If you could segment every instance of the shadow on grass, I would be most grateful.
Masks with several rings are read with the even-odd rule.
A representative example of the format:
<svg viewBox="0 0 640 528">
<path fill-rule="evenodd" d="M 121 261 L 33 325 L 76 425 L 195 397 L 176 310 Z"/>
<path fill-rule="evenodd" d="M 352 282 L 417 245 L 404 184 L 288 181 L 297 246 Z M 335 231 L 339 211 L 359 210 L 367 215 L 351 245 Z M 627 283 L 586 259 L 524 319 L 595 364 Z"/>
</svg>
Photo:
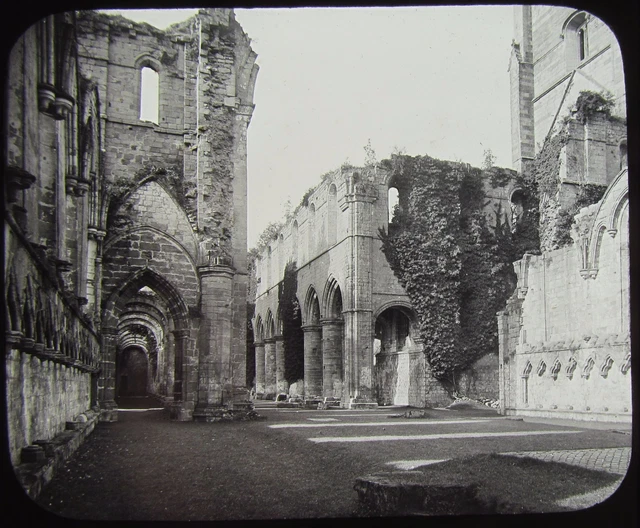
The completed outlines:
<svg viewBox="0 0 640 528">
<path fill-rule="evenodd" d="M 477 497 L 487 508 L 487 513 L 518 513 L 565 511 L 571 508 L 562 507 L 557 504 L 560 500 L 587 493 L 612 484 L 620 480 L 620 476 L 603 471 L 598 471 L 558 462 L 544 461 L 527 457 L 519 457 L 492 453 L 451 460 L 422 468 L 421 472 L 425 474 L 425 481 L 431 484 L 445 483 L 452 480 L 476 484 L 478 488 Z"/>
</svg>

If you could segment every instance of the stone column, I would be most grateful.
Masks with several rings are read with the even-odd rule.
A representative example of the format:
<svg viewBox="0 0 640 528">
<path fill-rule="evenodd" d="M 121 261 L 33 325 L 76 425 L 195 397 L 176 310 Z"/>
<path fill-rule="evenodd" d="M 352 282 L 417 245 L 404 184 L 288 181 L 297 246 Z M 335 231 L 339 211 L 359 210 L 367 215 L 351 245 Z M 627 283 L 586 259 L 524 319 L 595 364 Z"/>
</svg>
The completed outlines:
<svg viewBox="0 0 640 528">
<path fill-rule="evenodd" d="M 325 319 L 321 320 L 322 328 L 322 350 L 323 372 L 323 396 L 340 398 L 343 378 L 343 370 L 342 366 L 343 358 L 343 319 Z"/>
<path fill-rule="evenodd" d="M 534 78 L 532 44 L 531 6 L 517 6 L 514 13 L 516 25 L 515 38 L 513 43 L 509 67 L 510 85 L 512 156 L 513 167 L 519 172 L 523 171 L 528 160 L 532 160 L 535 154 L 535 142 L 540 139 L 534 136 L 533 108 Z"/>
<path fill-rule="evenodd" d="M 233 280 L 234 272 L 232 268 L 222 264 L 211 263 L 198 266 L 201 279 L 201 309 L 202 315 L 198 338 L 199 365 L 198 375 L 197 403 L 193 415 L 194 419 L 207 421 L 219 407 L 232 402 L 233 392 L 231 367 L 232 305 Z"/>
<path fill-rule="evenodd" d="M 173 401 L 174 397 L 175 365 L 175 337 L 170 332 L 166 338 L 164 349 L 164 354 L 163 373 L 164 381 L 163 381 L 165 401 Z"/>
<path fill-rule="evenodd" d="M 265 394 L 271 395 L 269 397 L 274 397 L 276 390 L 276 362 L 275 337 L 264 339 L 265 347 L 264 345 L 265 353 Z"/>
<path fill-rule="evenodd" d="M 276 385 L 277 393 L 288 393 L 289 385 L 285 377 L 285 363 L 284 340 L 282 335 L 274 335 L 275 343 L 276 378 Z"/>
<path fill-rule="evenodd" d="M 304 334 L 304 379 L 305 397 L 308 398 L 314 396 L 321 396 L 322 392 L 322 327 L 319 325 L 307 325 L 302 327 Z"/>
<path fill-rule="evenodd" d="M 256 394 L 265 394 L 265 342 L 256 342 L 254 346 L 255 346 L 255 360 L 256 382 Z"/>
<path fill-rule="evenodd" d="M 100 410 L 100 421 L 110 422 L 117 421 L 118 415 L 118 409 L 115 400 L 116 350 L 118 330 L 115 328 L 102 328 L 101 366 L 98 390 L 98 395 Z"/>
<path fill-rule="evenodd" d="M 173 372 L 173 392 L 168 394 L 173 397 L 167 401 L 171 418 L 178 421 L 190 421 L 193 417 L 197 387 L 195 368 L 189 360 L 188 346 L 190 333 L 188 329 L 178 329 L 171 332 L 174 336 L 173 359 L 173 364 L 169 365 L 169 370 Z"/>
<path fill-rule="evenodd" d="M 349 228 L 347 268 L 343 300 L 345 369 L 342 396 L 342 405 L 354 408 L 366 406 L 375 407 L 373 384 L 373 337 L 372 304 L 372 245 L 375 237 L 371 221 L 373 204 L 377 199 L 377 190 L 370 184 L 363 181 L 356 172 L 347 176 L 347 193 L 339 200 L 340 209 L 347 215 Z"/>
<path fill-rule="evenodd" d="M 508 330 L 509 332 L 508 317 L 504 311 L 497 312 L 498 333 L 499 355 L 499 399 L 500 407 L 499 412 L 502 414 L 506 414 L 506 406 L 508 395 L 506 389 L 506 380 L 509 376 L 505 377 L 505 358 L 508 358 Z"/>
</svg>

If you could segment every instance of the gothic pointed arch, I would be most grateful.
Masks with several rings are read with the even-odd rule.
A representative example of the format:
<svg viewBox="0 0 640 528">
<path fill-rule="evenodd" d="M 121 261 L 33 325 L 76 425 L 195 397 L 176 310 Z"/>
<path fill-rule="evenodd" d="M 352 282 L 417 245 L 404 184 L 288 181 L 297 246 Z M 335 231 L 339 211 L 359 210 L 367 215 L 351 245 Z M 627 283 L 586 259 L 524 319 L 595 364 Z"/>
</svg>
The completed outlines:
<svg viewBox="0 0 640 528">
<path fill-rule="evenodd" d="M 307 325 L 314 324 L 319 324 L 321 316 L 319 300 L 315 288 L 311 285 L 308 289 L 306 294 L 303 315 L 304 313 L 303 324 Z"/>
<path fill-rule="evenodd" d="M 266 316 L 265 323 L 265 338 L 270 338 L 274 337 L 276 332 L 275 327 L 275 323 L 273 315 L 270 309 L 269 309 Z"/>
<path fill-rule="evenodd" d="M 157 171 L 133 183 L 123 184 L 111 193 L 107 222 L 112 231 L 119 234 L 124 230 L 121 226 L 129 227 L 136 226 L 149 226 L 163 232 L 180 241 L 193 260 L 198 260 L 198 246 L 195 234 L 186 209 L 177 200 L 175 194 L 165 182 L 161 181 L 163 175 L 163 171 Z"/>
<path fill-rule="evenodd" d="M 259 314 L 256 318 L 254 327 L 255 339 L 256 342 L 261 342 L 264 340 L 265 336 L 264 327 L 262 318 Z"/>
<path fill-rule="evenodd" d="M 338 317 L 342 317 L 343 301 L 342 292 L 336 277 L 330 276 L 325 284 L 322 297 L 322 312 L 325 317 L 330 317 L 334 318 Z"/>
<path fill-rule="evenodd" d="M 116 328 L 118 320 L 126 302 L 144 287 L 148 287 L 159 294 L 165 301 L 176 330 L 187 328 L 188 320 L 188 308 L 178 289 L 167 279 L 150 268 L 143 268 L 131 274 L 120 287 L 115 289 L 105 303 L 102 315 L 103 327 L 109 327 Z"/>
</svg>

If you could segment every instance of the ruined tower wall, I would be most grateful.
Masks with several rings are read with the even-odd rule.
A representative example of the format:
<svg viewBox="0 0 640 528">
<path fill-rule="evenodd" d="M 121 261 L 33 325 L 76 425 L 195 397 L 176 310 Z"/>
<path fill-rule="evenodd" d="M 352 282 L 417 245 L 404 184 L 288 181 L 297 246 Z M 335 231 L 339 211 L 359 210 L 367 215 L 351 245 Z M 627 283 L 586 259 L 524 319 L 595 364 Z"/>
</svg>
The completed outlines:
<svg viewBox="0 0 640 528">
<path fill-rule="evenodd" d="M 523 158 L 530 159 L 540 150 L 546 138 L 568 113 L 580 93 L 585 90 L 600 92 L 604 88 L 613 95 L 615 102 L 614 115 L 626 117 L 626 93 L 621 51 L 614 33 L 604 22 L 591 14 L 570 8 L 551 6 L 518 6 L 514 8 L 515 24 L 514 47 L 510 65 L 511 76 L 512 134 L 514 148 L 513 161 L 517 169 L 521 169 L 519 160 Z"/>
<path fill-rule="evenodd" d="M 501 328 L 505 344 L 501 358 L 506 374 L 501 390 L 505 414 L 548 417 L 561 416 L 575 419 L 624 422 L 631 420 L 631 398 L 629 294 L 629 248 L 628 203 L 626 171 L 622 171 L 611 185 L 602 201 L 583 210 L 576 218 L 578 224 L 573 245 L 544 253 L 539 256 L 527 255 L 515 265 L 518 276 L 518 296 L 522 299 L 509 323 L 511 329 Z M 514 330 L 517 336 L 516 341 L 510 336 Z"/>
<path fill-rule="evenodd" d="M 168 371 L 165 381 L 167 402 L 174 395 L 190 409 L 178 412 L 183 419 L 188 418 L 199 398 L 205 406 L 224 401 L 223 391 L 232 392 L 231 386 L 245 386 L 246 314 L 246 133 L 253 109 L 253 88 L 257 72 L 256 55 L 230 9 L 209 9 L 164 31 L 118 17 L 84 11 L 80 17 L 81 70 L 104 91 L 105 108 L 102 117 L 105 139 L 103 163 L 113 207 L 106 208 L 102 297 L 109 307 L 119 306 L 118 296 L 131 296 L 122 289 L 130 282 L 137 285 L 143 276 L 172 299 L 164 300 L 177 309 L 170 322 L 172 331 L 186 332 L 177 342 L 170 341 L 167 358 L 176 357 L 176 372 Z M 140 114 L 146 95 L 141 92 L 143 67 L 158 73 L 158 121 Z M 106 369 L 110 371 L 102 389 L 107 402 L 113 399 L 113 343 L 109 340 Z M 171 376 L 175 376 L 175 388 L 171 388 Z M 189 312 L 187 319 L 175 314 Z M 172 346 L 185 348 L 179 354 Z"/>
<path fill-rule="evenodd" d="M 146 387 L 135 388 L 162 397 L 175 419 L 191 419 L 195 404 L 218 406 L 234 402 L 236 388 L 245 386 L 246 270 L 246 131 L 253 109 L 253 88 L 257 74 L 256 55 L 230 9 L 209 9 L 165 31 L 117 17 L 90 12 L 64 13 L 47 17 L 28 29 L 15 45 L 10 58 L 5 170 L 5 280 L 7 364 L 5 388 L 11 411 L 8 418 L 12 462 L 20 464 L 22 449 L 37 441 L 49 441 L 70 426 L 81 428 L 80 436 L 88 434 L 98 419 L 117 420 L 115 397 L 118 351 L 141 350 L 138 359 L 152 372 Z M 159 76 L 158 123 L 141 120 L 141 68 L 151 67 Z"/>
<path fill-rule="evenodd" d="M 552 163 L 543 168 L 542 178 L 551 183 L 540 201 L 540 238 L 542 255 L 526 255 L 514 264 L 518 277 L 518 287 L 504 311 L 498 314 L 500 338 L 500 400 L 504 414 L 621 422 L 629 422 L 631 405 L 629 329 L 628 176 L 626 152 L 626 98 L 622 57 L 614 34 L 603 21 L 585 12 L 549 6 L 516 7 L 516 40 L 528 31 L 531 35 L 529 50 L 532 56 L 534 89 L 531 102 L 534 111 L 529 120 L 520 119 L 521 130 L 535 126 L 536 153 L 548 135 L 563 131 L 559 154 L 559 169 Z M 600 109 L 587 107 L 579 113 L 571 111 L 582 91 L 607 92 L 613 96 L 612 117 Z M 590 191 L 584 183 L 605 193 L 600 200 L 590 205 L 583 202 L 590 198 L 595 202 L 601 195 Z M 579 197 L 586 206 L 577 211 L 576 201 Z"/>
</svg>

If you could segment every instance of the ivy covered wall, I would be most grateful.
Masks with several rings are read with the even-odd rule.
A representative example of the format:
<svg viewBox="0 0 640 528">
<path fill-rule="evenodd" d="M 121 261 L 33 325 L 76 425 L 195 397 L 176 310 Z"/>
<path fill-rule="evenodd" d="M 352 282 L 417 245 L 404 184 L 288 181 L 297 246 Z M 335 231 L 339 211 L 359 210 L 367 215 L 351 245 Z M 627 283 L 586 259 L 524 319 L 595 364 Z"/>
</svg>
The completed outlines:
<svg viewBox="0 0 640 528">
<path fill-rule="evenodd" d="M 411 157 L 403 155 L 382 162 L 393 174 L 391 180 L 400 192 L 399 203 L 388 230 L 381 230 L 382 249 L 391 267 L 410 298 L 419 320 L 420 336 L 425 344 L 425 352 L 434 376 L 456 388 L 456 377 L 485 354 L 497 352 L 497 327 L 495 313 L 503 307 L 515 286 L 515 276 L 512 265 L 520 252 L 536 250 L 537 244 L 537 217 L 526 207 L 511 230 L 508 220 L 508 213 L 499 206 L 495 207 L 487 200 L 487 188 L 506 185 L 526 187 L 526 183 L 511 171 L 495 168 L 485 171 L 463 164 L 437 160 L 427 156 Z"/>
</svg>

